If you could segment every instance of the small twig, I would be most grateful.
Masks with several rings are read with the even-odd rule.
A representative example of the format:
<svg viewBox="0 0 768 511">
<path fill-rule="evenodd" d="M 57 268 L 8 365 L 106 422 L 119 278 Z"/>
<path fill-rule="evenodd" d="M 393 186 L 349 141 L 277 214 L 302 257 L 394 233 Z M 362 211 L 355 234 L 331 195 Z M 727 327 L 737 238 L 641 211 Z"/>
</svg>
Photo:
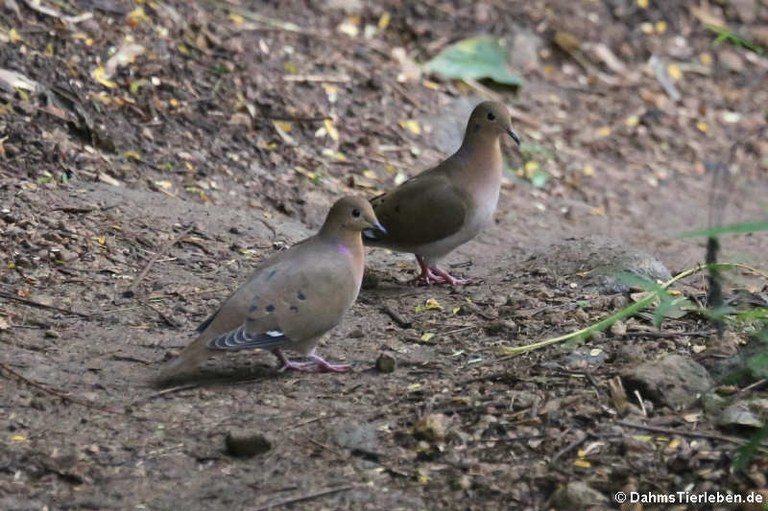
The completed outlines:
<svg viewBox="0 0 768 511">
<path fill-rule="evenodd" d="M 701 330 L 688 332 L 682 331 L 652 331 L 628 331 L 621 335 L 621 337 L 638 337 L 661 338 L 672 338 L 684 336 L 697 337 L 708 337 L 715 333 L 715 330 Z"/>
<path fill-rule="evenodd" d="M 331 415 L 329 416 L 319 416 L 290 426 L 288 429 L 293 429 L 297 428 L 316 422 L 323 420 L 331 419 L 336 417 L 336 415 Z"/>
<path fill-rule="evenodd" d="M 327 115 L 307 116 L 296 116 L 288 114 L 268 114 L 260 116 L 264 119 L 274 120 L 279 121 L 287 121 L 300 123 L 305 122 L 309 123 L 314 122 L 322 122 L 328 120 L 332 120 L 332 117 Z"/>
<path fill-rule="evenodd" d="M 65 206 L 59 206 L 61 207 L 56 207 L 49 210 L 53 212 L 55 211 L 59 211 L 67 213 L 78 214 L 86 214 L 97 210 L 99 208 L 91 207 L 87 207 Z"/>
<path fill-rule="evenodd" d="M 557 451 L 548 464 L 553 465 L 560 458 L 567 453 L 571 451 L 579 446 L 587 440 L 588 435 L 583 432 L 579 432 L 578 431 L 579 435 L 576 439 L 566 446 Z M 567 432 L 566 432 L 559 436 L 564 436 Z"/>
<path fill-rule="evenodd" d="M 768 379 L 763 378 L 745 387 L 738 392 L 740 394 L 744 394 L 749 392 L 763 385 L 767 382 L 768 382 Z"/>
<path fill-rule="evenodd" d="M 2 291 L 0 291 L 0 297 L 10 299 L 27 305 L 58 312 L 65 314 L 77 316 L 87 319 L 91 319 L 93 317 L 88 314 L 75 311 L 41 303 L 36 301 L 20 297 L 13 294 Z"/>
<path fill-rule="evenodd" d="M 159 317 L 169 326 L 176 329 L 180 329 L 182 325 L 179 321 L 177 321 L 170 317 L 161 310 L 148 302 L 142 302 L 143 305 L 151 309 L 158 314 Z"/>
<path fill-rule="evenodd" d="M 339 83 L 345 83 L 350 81 L 350 77 L 346 74 L 332 75 L 306 74 L 308 75 L 287 75 L 283 76 L 283 81 L 294 82 L 316 82 Z"/>
<path fill-rule="evenodd" d="M 88 408 L 102 412 L 117 415 L 128 415 L 124 412 L 102 406 L 85 399 L 76 397 L 60 390 L 49 387 L 43 384 L 30 379 L 18 372 L 12 369 L 4 363 L 0 362 L 0 374 L 9 379 L 14 379 L 22 383 L 37 389 L 45 393 L 66 401 Z"/>
<path fill-rule="evenodd" d="M 711 433 L 692 431 L 683 431 L 657 426 L 645 425 L 621 420 L 616 422 L 616 424 L 643 430 L 670 435 L 676 435 L 697 438 L 723 441 L 738 445 L 742 445 L 746 443 L 744 439 Z M 761 451 L 768 452 L 768 449 L 761 448 Z"/>
<path fill-rule="evenodd" d="M 151 257 L 143 269 L 135 279 L 127 291 L 129 294 L 133 294 L 138 285 L 146 276 L 152 267 L 160 257 L 164 255 L 177 243 L 185 236 L 191 232 L 194 226 L 189 226 L 177 236 L 172 239 Z"/>
<path fill-rule="evenodd" d="M 144 398 L 138 399 L 136 401 L 132 402 L 130 406 L 133 407 L 138 404 L 142 404 L 152 400 L 156 398 L 164 396 L 173 393 L 196 388 L 199 387 L 199 383 L 189 383 L 185 384 L 167 388 L 154 393 Z"/>
<path fill-rule="evenodd" d="M 404 328 L 409 328 L 412 326 L 412 322 L 406 319 L 396 310 L 389 304 L 384 304 L 380 310 L 391 318 L 399 327 Z"/>
<path fill-rule="evenodd" d="M 333 488 L 329 488 L 305 495 L 301 496 L 293 497 L 275 501 L 250 510 L 251 511 L 265 511 L 279 507 L 282 507 L 301 502 L 305 502 L 311 500 L 330 495 L 351 490 L 357 488 L 357 485 L 349 485 Z"/>
</svg>

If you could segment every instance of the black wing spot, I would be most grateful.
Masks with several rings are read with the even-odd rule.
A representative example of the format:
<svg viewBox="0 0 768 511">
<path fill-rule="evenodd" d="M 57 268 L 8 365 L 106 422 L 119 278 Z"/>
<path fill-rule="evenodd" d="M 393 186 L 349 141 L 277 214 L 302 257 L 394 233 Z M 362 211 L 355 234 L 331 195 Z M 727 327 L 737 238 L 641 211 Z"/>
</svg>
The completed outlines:
<svg viewBox="0 0 768 511">
<path fill-rule="evenodd" d="M 265 310 L 270 313 L 274 311 L 275 310 L 275 306 L 271 304 L 270 304 L 266 306 Z"/>
<path fill-rule="evenodd" d="M 258 305 L 257 303 L 253 303 L 249 308 L 249 313 L 253 313 L 257 311 L 258 309 Z"/>
<path fill-rule="evenodd" d="M 266 280 L 268 281 L 270 280 L 276 275 L 277 271 L 276 269 L 272 269 L 267 276 Z"/>
<path fill-rule="evenodd" d="M 299 291 L 297 295 L 297 298 L 302 301 L 306 300 L 306 297 L 302 291 Z"/>
</svg>

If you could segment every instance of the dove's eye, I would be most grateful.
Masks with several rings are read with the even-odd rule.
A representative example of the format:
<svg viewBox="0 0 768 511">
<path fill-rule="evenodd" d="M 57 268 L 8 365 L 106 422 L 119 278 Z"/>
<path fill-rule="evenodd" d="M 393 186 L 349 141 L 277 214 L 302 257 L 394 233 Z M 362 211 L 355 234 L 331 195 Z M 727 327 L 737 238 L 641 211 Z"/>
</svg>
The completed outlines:
<svg viewBox="0 0 768 511">
<path fill-rule="evenodd" d="M 359 217 L 360 217 L 361 213 L 359 209 L 356 208 L 352 210 L 352 216 L 356 218 Z"/>
<path fill-rule="evenodd" d="M 496 118 L 495 114 L 493 112 L 489 112 L 487 115 L 487 119 L 491 121 L 494 121 Z"/>
</svg>

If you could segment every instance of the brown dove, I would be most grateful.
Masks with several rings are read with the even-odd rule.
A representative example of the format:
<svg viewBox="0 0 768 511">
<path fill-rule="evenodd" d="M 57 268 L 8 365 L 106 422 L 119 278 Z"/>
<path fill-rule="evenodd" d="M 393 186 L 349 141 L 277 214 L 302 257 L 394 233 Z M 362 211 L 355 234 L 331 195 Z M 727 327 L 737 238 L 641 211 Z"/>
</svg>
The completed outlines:
<svg viewBox="0 0 768 511">
<path fill-rule="evenodd" d="M 384 229 L 378 221 L 370 204 L 363 198 L 349 196 L 338 200 L 331 208 L 322 227 L 318 233 L 267 259 L 253 272 L 246 282 L 226 299 L 217 311 L 198 327 L 199 336 L 162 370 L 160 378 L 167 379 L 194 368 L 213 355 L 230 351 L 259 349 L 272 351 L 282 363 L 280 370 L 309 370 L 317 368 L 322 371 L 343 372 L 349 370 L 349 365 L 331 364 L 315 353 L 315 346 L 324 334 L 336 326 L 356 299 L 360 288 L 364 270 L 364 252 L 361 233 L 365 228 L 383 234 Z M 307 361 L 294 361 L 285 356 L 284 349 L 306 356 Z"/>
<path fill-rule="evenodd" d="M 492 222 L 499 196 L 502 176 L 502 156 L 500 141 L 502 135 L 508 135 L 519 145 L 521 140 L 512 129 L 509 110 L 500 102 L 483 102 L 476 106 L 470 116 L 462 145 L 453 155 L 436 166 L 409 179 L 393 190 L 373 198 L 371 203 L 378 218 L 386 229 L 386 234 L 369 229 L 364 231 L 363 236 L 366 245 L 383 247 L 398 251 L 414 253 L 421 271 L 414 281 L 428 285 L 432 283 L 465 284 L 467 280 L 457 278 L 438 268 L 437 263 L 452 250 L 474 238 L 483 228 Z"/>
</svg>

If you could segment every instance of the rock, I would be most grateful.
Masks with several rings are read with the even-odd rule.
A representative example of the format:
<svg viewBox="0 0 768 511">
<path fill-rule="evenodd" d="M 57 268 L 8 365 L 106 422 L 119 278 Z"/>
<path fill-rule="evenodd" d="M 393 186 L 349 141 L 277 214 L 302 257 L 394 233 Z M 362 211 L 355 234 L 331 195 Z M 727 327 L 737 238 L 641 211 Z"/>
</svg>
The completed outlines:
<svg viewBox="0 0 768 511">
<path fill-rule="evenodd" d="M 390 354 L 386 353 L 380 353 L 376 360 L 375 366 L 377 370 L 381 373 L 391 373 L 395 371 L 396 367 L 396 360 L 394 356 Z"/>
<path fill-rule="evenodd" d="M 628 273 L 654 281 L 671 279 L 671 274 L 663 263 L 648 253 L 633 248 L 616 239 L 598 236 L 582 238 L 569 238 L 554 243 L 537 252 L 522 264 L 527 271 L 548 273 L 560 277 L 568 277 L 574 280 L 581 286 L 605 294 L 625 293 L 631 286 L 621 279 L 621 274 Z"/>
<path fill-rule="evenodd" d="M 272 447 L 271 441 L 260 433 L 256 432 L 240 431 L 242 432 L 229 432 L 225 439 L 225 452 L 231 456 L 238 457 L 252 457 L 269 451 Z"/>
<path fill-rule="evenodd" d="M 756 397 L 737 401 L 724 408 L 718 420 L 718 425 L 732 428 L 736 427 L 761 428 L 765 425 L 768 420 L 768 398 L 762 398 Z"/>
<path fill-rule="evenodd" d="M 414 425 L 413 432 L 414 436 L 419 439 L 431 442 L 441 441 L 445 439 L 448 429 L 448 425 L 450 420 L 446 415 L 439 413 L 434 413 L 423 417 Z"/>
<path fill-rule="evenodd" d="M 377 457 L 380 455 L 376 452 L 378 448 L 378 433 L 377 424 L 373 423 L 360 423 L 354 422 L 344 424 L 338 427 L 335 432 L 335 440 L 336 444 L 345 449 L 349 450 L 354 454 Z"/>
<path fill-rule="evenodd" d="M 646 362 L 631 368 L 624 372 L 622 377 L 628 394 L 633 390 L 638 389 L 644 397 L 674 409 L 684 408 L 694 402 L 714 385 L 714 381 L 704 367 L 691 359 L 677 354 L 670 354 L 659 360 Z"/>
<path fill-rule="evenodd" d="M 541 38 L 533 31 L 521 28 L 516 30 L 511 42 L 511 46 L 509 54 L 509 64 L 513 70 L 524 72 L 528 70 L 540 68 L 538 51 L 542 46 Z"/>
<path fill-rule="evenodd" d="M 513 334 L 513 335 L 517 333 L 518 329 L 517 325 L 514 321 L 505 319 L 498 319 L 500 320 L 493 321 L 489 323 L 485 326 L 485 330 L 486 334 L 492 336 L 496 335 Z"/>
<path fill-rule="evenodd" d="M 571 510 L 580 510 L 587 509 L 593 506 L 598 506 L 605 505 L 609 502 L 608 498 L 598 491 L 590 487 L 586 482 L 578 481 L 574 481 L 558 488 L 551 496 L 550 501 L 551 505 L 556 509 Z"/>
</svg>

